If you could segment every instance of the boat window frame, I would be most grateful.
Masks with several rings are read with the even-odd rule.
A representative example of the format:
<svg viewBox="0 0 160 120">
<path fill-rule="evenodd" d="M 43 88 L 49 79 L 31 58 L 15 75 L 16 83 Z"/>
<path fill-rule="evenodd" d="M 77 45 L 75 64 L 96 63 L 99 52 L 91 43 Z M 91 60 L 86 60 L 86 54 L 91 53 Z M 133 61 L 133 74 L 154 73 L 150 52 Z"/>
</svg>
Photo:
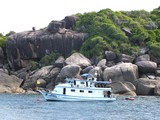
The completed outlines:
<svg viewBox="0 0 160 120">
<path fill-rule="evenodd" d="M 84 93 L 84 90 L 79 90 L 80 93 Z"/>
<path fill-rule="evenodd" d="M 86 83 L 83 81 L 81 81 L 80 84 L 84 85 Z"/>
<path fill-rule="evenodd" d="M 89 90 L 88 93 L 93 93 L 93 91 Z"/>
<path fill-rule="evenodd" d="M 75 92 L 75 89 L 71 89 L 71 92 Z"/>
</svg>

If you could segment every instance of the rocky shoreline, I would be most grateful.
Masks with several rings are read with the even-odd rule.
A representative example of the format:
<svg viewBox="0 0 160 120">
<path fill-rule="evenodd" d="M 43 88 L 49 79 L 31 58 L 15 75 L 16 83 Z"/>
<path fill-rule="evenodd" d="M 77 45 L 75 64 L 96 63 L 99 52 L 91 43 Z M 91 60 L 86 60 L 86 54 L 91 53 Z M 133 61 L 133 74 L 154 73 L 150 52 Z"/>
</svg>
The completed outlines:
<svg viewBox="0 0 160 120">
<path fill-rule="evenodd" d="M 60 82 L 64 82 L 64 78 L 69 77 L 79 77 L 81 74 L 86 73 L 95 74 L 95 72 L 98 72 L 99 80 L 107 81 L 112 78 L 112 84 L 108 85 L 113 88 L 113 93 L 119 95 L 128 95 L 132 96 L 141 95 L 160 95 L 160 83 L 159 70 L 156 63 L 150 60 L 150 55 L 146 54 L 139 56 L 133 59 L 133 57 L 126 55 L 116 56 L 114 52 L 110 51 L 105 51 L 105 59 L 100 60 L 97 64 L 93 66 L 91 61 L 80 53 L 73 53 L 72 55 L 65 59 L 62 56 L 57 59 L 53 65 L 46 66 L 30 72 L 30 67 L 23 68 L 17 71 L 9 73 L 7 69 L 3 68 L 0 69 L 0 93 L 28 93 L 35 93 L 30 91 L 36 91 L 36 83 L 38 79 L 40 81 L 39 88 L 49 89 L 53 89 L 56 84 Z"/>
</svg>

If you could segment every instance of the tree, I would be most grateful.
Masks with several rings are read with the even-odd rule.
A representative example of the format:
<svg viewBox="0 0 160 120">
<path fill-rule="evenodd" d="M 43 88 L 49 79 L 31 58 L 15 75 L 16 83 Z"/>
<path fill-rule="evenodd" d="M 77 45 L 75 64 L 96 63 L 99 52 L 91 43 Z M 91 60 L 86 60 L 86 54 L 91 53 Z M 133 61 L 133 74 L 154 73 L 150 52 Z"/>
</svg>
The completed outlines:
<svg viewBox="0 0 160 120">
<path fill-rule="evenodd" d="M 84 42 L 84 43 L 80 51 L 81 51 L 81 53 L 90 58 L 93 56 L 99 57 L 103 57 L 104 51 L 111 48 L 110 45 L 107 44 L 105 40 L 101 37 L 100 36 L 97 36 L 93 37 Z"/>
</svg>

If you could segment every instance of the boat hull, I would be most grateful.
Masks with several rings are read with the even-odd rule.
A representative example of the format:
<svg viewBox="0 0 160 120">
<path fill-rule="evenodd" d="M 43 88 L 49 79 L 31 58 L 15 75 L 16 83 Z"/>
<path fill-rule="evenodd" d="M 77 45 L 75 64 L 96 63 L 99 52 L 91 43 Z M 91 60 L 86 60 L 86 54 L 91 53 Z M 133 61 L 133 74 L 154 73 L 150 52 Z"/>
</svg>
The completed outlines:
<svg viewBox="0 0 160 120">
<path fill-rule="evenodd" d="M 90 97 L 76 96 L 72 96 L 60 94 L 55 94 L 50 92 L 44 91 L 39 91 L 47 101 L 105 101 L 109 102 L 114 101 L 117 99 L 113 97 L 107 98 L 109 97 Z"/>
</svg>

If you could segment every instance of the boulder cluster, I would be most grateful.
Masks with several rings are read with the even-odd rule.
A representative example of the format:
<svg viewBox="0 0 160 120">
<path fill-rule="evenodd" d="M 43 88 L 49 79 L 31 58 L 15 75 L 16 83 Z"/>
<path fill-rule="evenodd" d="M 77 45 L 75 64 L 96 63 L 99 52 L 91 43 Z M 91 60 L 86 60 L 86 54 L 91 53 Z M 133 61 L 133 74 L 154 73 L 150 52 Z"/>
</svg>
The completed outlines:
<svg viewBox="0 0 160 120">
<path fill-rule="evenodd" d="M 57 59 L 54 64 L 37 69 L 31 72 L 29 67 L 23 68 L 19 70 L 12 73 L 12 75 L 8 75 L 7 69 L 1 69 L 0 74 L 1 87 L 0 92 L 17 92 L 24 93 L 27 91 L 34 91 L 38 87 L 52 90 L 57 83 L 64 82 L 65 77 L 75 77 L 79 78 L 80 74 L 89 73 L 94 75 L 97 71 L 99 76 L 98 80 L 108 81 L 110 79 L 112 80 L 112 84 L 107 85 L 104 87 L 112 87 L 114 94 L 135 96 L 138 95 L 160 95 L 160 76 L 158 68 L 156 63 L 151 61 L 149 55 L 147 54 L 142 55 L 135 58 L 134 57 L 122 54 L 123 55 L 117 56 L 113 51 L 105 51 L 105 58 L 99 61 L 96 65 L 92 65 L 91 61 L 80 53 L 74 53 L 66 59 L 62 56 Z M 38 79 L 41 83 L 36 85 Z"/>
</svg>

